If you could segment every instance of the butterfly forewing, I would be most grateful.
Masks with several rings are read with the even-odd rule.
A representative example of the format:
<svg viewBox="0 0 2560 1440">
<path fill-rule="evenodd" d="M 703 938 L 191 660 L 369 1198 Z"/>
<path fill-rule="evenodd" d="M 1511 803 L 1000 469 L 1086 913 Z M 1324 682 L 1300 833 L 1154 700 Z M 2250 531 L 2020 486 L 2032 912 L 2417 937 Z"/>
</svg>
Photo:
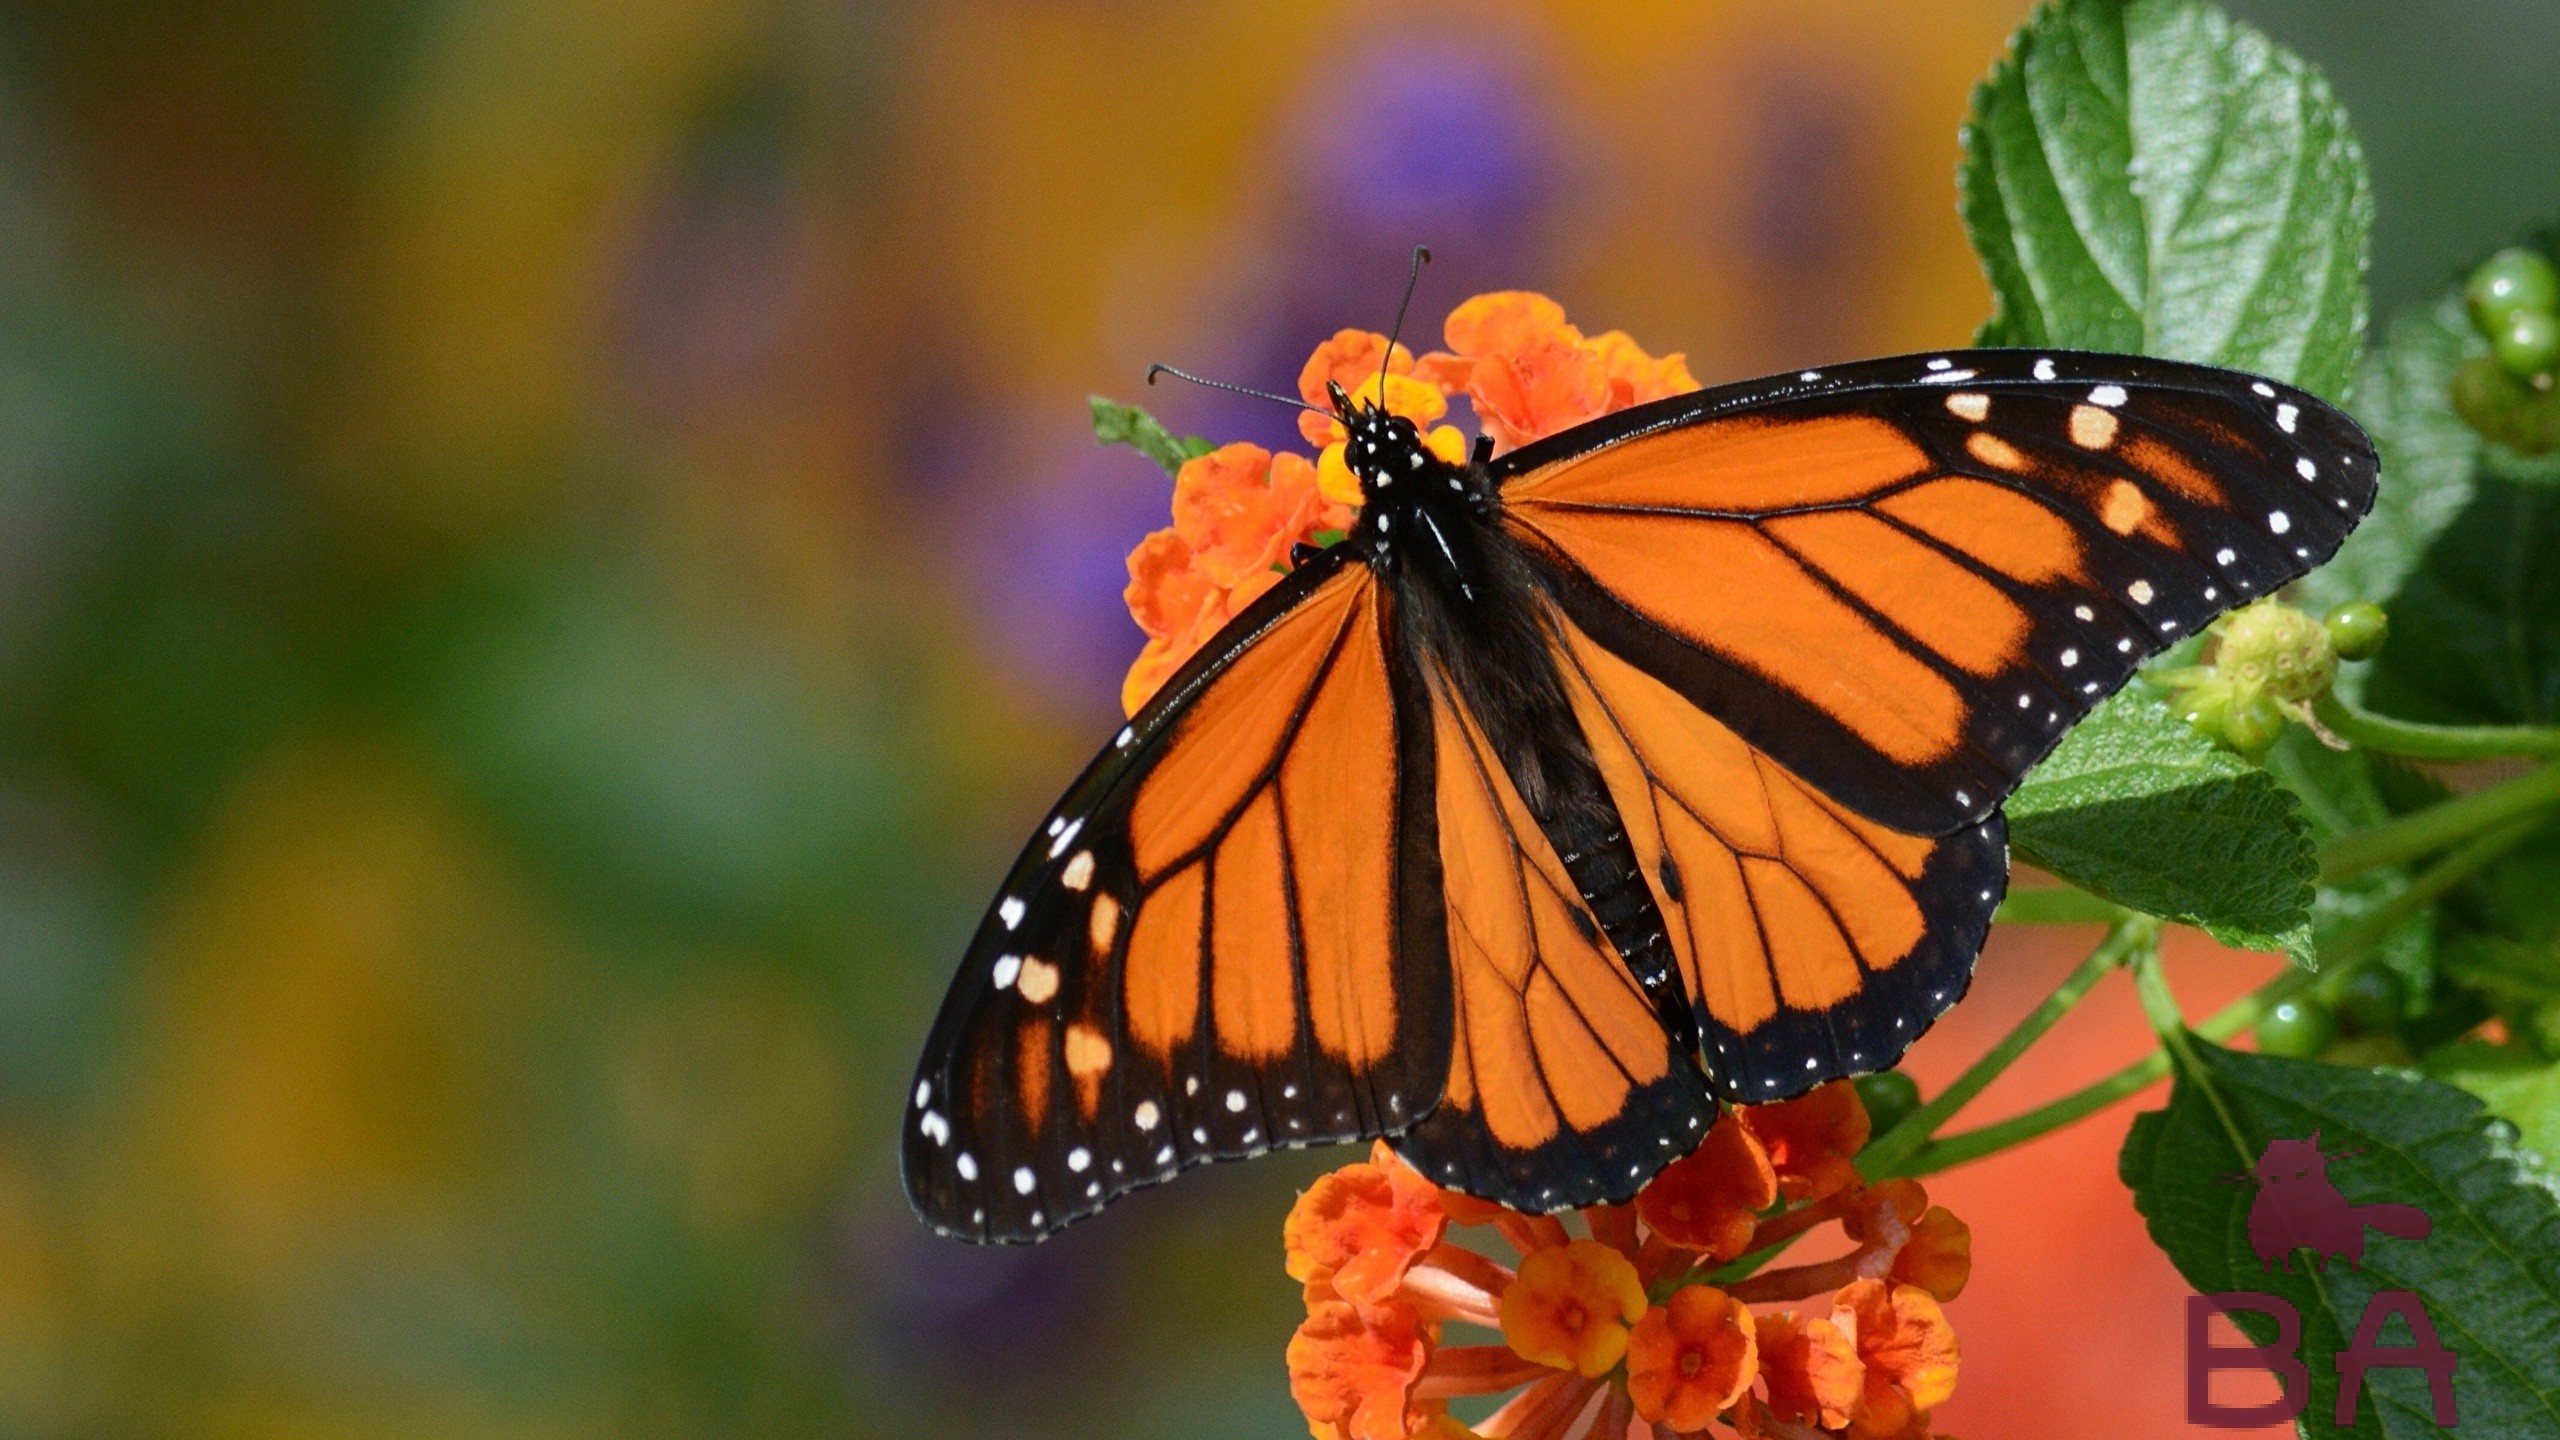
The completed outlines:
<svg viewBox="0 0 2560 1440">
<path fill-rule="evenodd" d="M 1389 598 L 1366 569 L 1326 557 L 1278 587 L 1180 675 L 1086 773 L 1022 855 L 980 930 L 928 1043 L 909 1108 L 903 1155 L 909 1192 L 930 1223 L 966 1239 L 1033 1240 L 1124 1192 L 1207 1161 L 1401 1130 L 1433 1107 L 1445 1077 L 1450 1017 L 1438 936 L 1441 883 L 1431 843 L 1430 738 L 1403 734 L 1419 708 L 1399 705 L 1387 636 Z"/>
<path fill-rule="evenodd" d="M 1876 362 L 1659 401 L 1517 452 L 1500 463 L 1508 524 L 1548 564 L 1559 603 L 1583 630 L 1860 815 L 1911 834 L 1945 834 L 1982 820 L 2077 719 L 2130 678 L 2136 665 L 2237 603 L 2269 593 L 2327 558 L 2372 503 L 2375 454 L 2353 422 L 2309 394 L 2223 370 L 2123 357 L 1980 350 Z"/>
</svg>

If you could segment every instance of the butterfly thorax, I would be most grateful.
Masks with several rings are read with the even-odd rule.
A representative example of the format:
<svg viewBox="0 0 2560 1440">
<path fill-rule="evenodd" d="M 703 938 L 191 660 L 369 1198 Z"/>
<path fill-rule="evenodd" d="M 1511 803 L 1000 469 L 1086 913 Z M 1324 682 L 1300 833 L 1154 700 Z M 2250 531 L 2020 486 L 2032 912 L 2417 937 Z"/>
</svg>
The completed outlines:
<svg viewBox="0 0 2560 1440">
<path fill-rule="evenodd" d="M 1359 518 L 1348 540 L 1371 566 L 1382 573 L 1407 566 L 1421 568 L 1452 597 L 1464 603 L 1480 599 L 1489 579 L 1485 550 L 1499 501 L 1480 464 L 1454 464 L 1430 450 L 1413 421 L 1364 403 L 1355 407 L 1337 386 L 1333 387 L 1338 416 L 1347 431 L 1345 460 L 1361 484 L 1363 500 Z"/>
</svg>

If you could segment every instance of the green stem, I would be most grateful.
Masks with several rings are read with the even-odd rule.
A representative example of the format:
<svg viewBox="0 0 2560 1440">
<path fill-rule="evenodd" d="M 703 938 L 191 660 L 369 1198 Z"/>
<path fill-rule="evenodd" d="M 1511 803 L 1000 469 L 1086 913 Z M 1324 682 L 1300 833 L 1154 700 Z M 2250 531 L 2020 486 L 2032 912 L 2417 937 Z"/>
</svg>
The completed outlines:
<svg viewBox="0 0 2560 1440">
<path fill-rule="evenodd" d="M 2155 1051 L 2097 1082 L 2015 1117 L 1925 1143 L 1890 1172 L 1913 1177 L 1925 1176 L 2009 1149 L 2078 1121 L 2142 1090 L 2169 1074 L 2169 1052 Z M 2374 948 L 2410 918 L 2517 845 L 2537 828 L 2532 821 L 2518 821 L 2473 839 L 2417 876 L 2405 890 L 2346 928 L 2322 950 L 2322 977 L 2336 977 L 2365 962 Z M 2193 1027 L 2195 1033 L 2219 1043 L 2251 1029 L 2275 1004 L 2311 989 L 2315 979 L 2310 973 L 2291 969 Z"/>
<path fill-rule="evenodd" d="M 1859 1155 L 1859 1167 L 1872 1178 L 1888 1174 L 1928 1143 L 1935 1130 L 1984 1089 L 2081 1000 L 2100 979 L 2131 955 L 2155 945 L 2161 922 L 2149 916 L 2130 915 L 2116 923 L 2104 940 L 2045 1000 L 1996 1045 L 1939 1094 L 1874 1141 Z"/>
<path fill-rule="evenodd" d="M 2170 1072 L 2167 1051 L 2157 1049 L 2100 1081 L 2017 1116 L 1929 1143 L 1894 1173 L 1914 1177 L 1925 1176 L 2017 1146 L 2075 1122 L 2143 1090 Z M 2274 1004 L 2310 988 L 2312 977 L 2307 972 L 2289 969 L 2274 980 L 2235 1001 L 2193 1028 L 2206 1038 L 2220 1043 L 2252 1028 Z"/>
<path fill-rule="evenodd" d="M 2193 1080 L 2211 1105 L 2223 1129 L 2244 1162 L 2254 1150 L 2190 1044 L 2192 1037 L 2173 993 L 2168 989 L 2156 948 L 2133 958 L 2134 979 L 2146 1016 L 2165 1050 L 2173 1055 L 2183 1075 Z"/>
<path fill-rule="evenodd" d="M 2332 693 L 2320 697 L 2312 707 L 2320 722 L 2341 738 L 2368 749 L 2426 761 L 2462 761 L 2527 756 L 2560 756 L 2560 727 L 2448 726 L 2406 721 L 2372 713 Z"/>
<path fill-rule="evenodd" d="M 2354 968 L 2403 924 L 2454 888 L 2516 847 L 2539 827 L 2540 816 L 2511 821 L 2496 829 L 2476 835 L 2412 879 L 2408 886 L 2371 912 L 2344 927 L 2320 954 L 2322 974 L 2330 975 Z"/>
<path fill-rule="evenodd" d="M 1994 922 L 2036 924 L 2117 923 L 2133 912 L 2071 885 L 2011 889 L 1995 911 Z"/>
<path fill-rule="evenodd" d="M 2517 778 L 2469 795 L 2461 796 L 2331 842 L 2320 851 L 2320 881 L 2330 883 L 2382 866 L 2405 862 L 2461 842 L 2481 832 L 2526 816 L 2538 816 L 2560 802 L 2560 765 L 2544 766 Z"/>
</svg>

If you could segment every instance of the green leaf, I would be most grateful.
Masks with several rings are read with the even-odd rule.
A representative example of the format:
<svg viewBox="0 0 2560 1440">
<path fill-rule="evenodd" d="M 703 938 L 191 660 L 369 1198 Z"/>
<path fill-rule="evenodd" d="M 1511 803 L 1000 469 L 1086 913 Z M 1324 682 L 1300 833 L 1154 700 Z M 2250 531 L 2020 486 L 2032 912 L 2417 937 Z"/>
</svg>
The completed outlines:
<svg viewBox="0 0 2560 1440">
<path fill-rule="evenodd" d="M 2280 950 L 2307 966 L 2312 952 L 2310 918 L 2316 862 L 2307 828 L 2292 797 L 2264 771 L 2206 741 L 2144 687 L 2116 695 L 2073 730 L 2011 798 L 2007 807 L 2012 841 L 2033 863 L 2107 899 L 2166 918 L 2200 925 L 2228 943 L 2248 949 Z"/>
<path fill-rule="evenodd" d="M 2474 1039 L 2442 1050 L 2425 1060 L 2428 1074 L 2479 1098 L 2491 1114 L 2516 1126 L 2521 1143 L 2536 1153 L 2547 1170 L 2560 1156 L 2560 1065 L 2521 1045 L 2494 1046 Z"/>
<path fill-rule="evenodd" d="M 1159 464 L 1168 474 L 1178 474 L 1183 463 L 1218 448 L 1213 442 L 1195 436 L 1178 439 L 1142 407 L 1122 405 L 1100 395 L 1089 396 L 1091 421 L 1098 444 L 1128 444 Z"/>
<path fill-rule="evenodd" d="M 2154 1239 L 2199 1293 L 2263 1292 L 2288 1300 L 2302 1320 L 2301 1354 L 2312 1380 L 2304 1433 L 2383 1437 L 2437 1436 L 2422 1374 L 2391 1367 L 2368 1372 L 2355 1426 L 2341 1433 L 2332 1426 L 2338 1379 L 2335 1362 L 2375 1293 L 2398 1288 L 2420 1295 L 2441 1342 L 2458 1356 L 2454 1385 L 2460 1433 L 2560 1440 L 2560 1199 L 2529 1156 L 2503 1143 L 2484 1118 L 2480 1101 L 2459 1090 L 2411 1075 L 2229 1052 L 2190 1036 L 2196 1068 L 2181 1068 L 2168 1108 L 2137 1117 L 2120 1155 L 2120 1170 Z M 2323 1270 L 2262 1271 L 2247 1233 L 2255 1186 L 2220 1179 L 2250 1169 L 2273 1138 L 2304 1139 L 2317 1132 L 2331 1181 L 2351 1204 L 2414 1203 L 2433 1223 L 2427 1239 L 2409 1240 L 2370 1231 L 2360 1270 L 2332 1262 Z M 2273 1324 L 2246 1313 L 2234 1318 L 2258 1344 L 2274 1340 Z"/>
<path fill-rule="evenodd" d="M 2303 604 L 2317 611 L 2357 598 L 2387 604 L 2436 538 L 2472 500 L 2482 446 L 2478 435 L 2451 409 L 2450 392 L 2454 370 L 2486 347 L 2467 319 L 2461 288 L 2455 285 L 2428 305 L 2404 311 L 2391 320 L 2382 342 L 2359 367 L 2352 410 L 2373 439 L 2381 459 L 2380 484 L 2374 507 L 2332 560 L 2301 582 Z"/>
<path fill-rule="evenodd" d="M 2442 530 L 2390 604 L 2392 631 L 2367 680 L 2367 701 L 2375 708 L 2407 719 L 2460 724 L 2547 724 L 2560 717 L 2560 492 L 2481 476 L 2470 499 Z"/>
<path fill-rule="evenodd" d="M 2337 399 L 2347 390 L 2367 317 L 2364 275 L 2372 202 L 2364 162 L 2343 110 L 2319 72 L 2257 32 L 2194 0 L 2058 0 L 2037 10 L 1974 97 L 1960 176 L 1962 211 L 1995 293 L 1998 316 L 1984 331 L 1995 342 L 2145 353 L 2253 370 Z"/>
</svg>

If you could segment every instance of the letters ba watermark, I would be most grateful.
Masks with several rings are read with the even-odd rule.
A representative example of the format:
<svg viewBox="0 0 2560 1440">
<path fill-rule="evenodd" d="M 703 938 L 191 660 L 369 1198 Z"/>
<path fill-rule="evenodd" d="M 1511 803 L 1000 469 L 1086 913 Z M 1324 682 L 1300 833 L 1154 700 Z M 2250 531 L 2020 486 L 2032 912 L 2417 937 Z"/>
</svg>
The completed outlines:
<svg viewBox="0 0 2560 1440">
<path fill-rule="evenodd" d="M 2309 1400 L 2309 1372 L 2300 1351 L 2303 1328 L 2292 1304 L 2277 1295 L 2242 1291 L 2190 1296 L 2187 1329 L 2187 1419 L 2193 1424 L 2217 1428 L 2250 1428 L 2293 1421 Z M 2321 1153 L 2317 1129 L 2305 1140 L 2273 1138 L 2250 1172 L 2224 1178 L 2258 1186 L 2247 1220 L 2249 1240 L 2263 1271 L 2292 1271 L 2298 1261 L 2322 1272 L 2334 1258 L 2359 1271 L 2373 1234 L 2414 1242 L 2426 1239 L 2432 1222 L 2419 1208 L 2399 1203 L 2353 1205 L 2327 1176 L 2328 1162 L 2356 1152 Z M 2335 1356 L 2339 1385 L 2333 1418 L 2340 1427 L 2355 1424 L 2367 1375 L 2379 1369 L 2408 1368 L 2425 1372 L 2435 1424 L 2451 1429 L 2457 1421 L 2452 1382 L 2457 1357 L 2442 1346 L 2417 1293 L 2384 1289 L 2369 1301 L 2348 1346 Z M 2258 1370 L 2277 1377 L 2284 1394 L 2261 1405 L 2223 1405 L 2210 1400 L 2209 1381 L 2216 1371 Z M 2215 1345 L 2208 1332 L 2212 1315 L 2264 1315 L 2277 1327 L 2272 1345 Z M 2400 1317 L 2411 1337 L 2408 1346 L 2384 1346 L 2381 1331 L 2392 1316 Z"/>
</svg>

